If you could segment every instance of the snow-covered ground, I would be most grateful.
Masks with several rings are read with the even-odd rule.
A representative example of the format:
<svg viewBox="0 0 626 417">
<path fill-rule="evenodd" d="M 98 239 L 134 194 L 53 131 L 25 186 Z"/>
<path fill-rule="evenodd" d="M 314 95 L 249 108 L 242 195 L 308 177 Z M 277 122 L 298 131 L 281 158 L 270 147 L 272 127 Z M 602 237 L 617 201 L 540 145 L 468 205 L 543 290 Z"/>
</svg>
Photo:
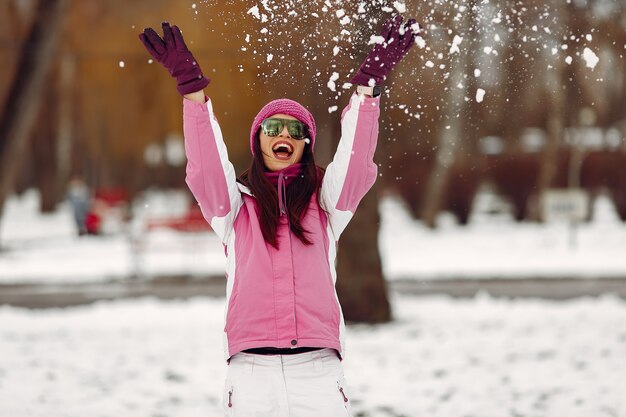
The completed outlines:
<svg viewBox="0 0 626 417">
<path fill-rule="evenodd" d="M 462 300 L 445 297 L 416 297 L 391 293 L 395 321 L 384 325 L 349 325 L 345 369 L 356 415 L 371 417 L 412 416 L 470 416 L 577 417 L 626 415 L 626 301 L 610 295 L 562 302 L 527 299 L 494 299 L 484 294 Z M 224 298 L 196 298 L 185 301 L 161 301 L 149 298 L 103 302 L 79 307 L 36 311 L 0 305 L 0 417 L 159 416 L 222 416 L 222 388 L 227 365 L 223 362 L 221 338 Z M 388 279 L 408 278 L 568 276 L 625 276 L 626 260 L 622 255 L 626 237 L 626 227 L 617 221 L 606 201 L 600 202 L 596 220 L 579 228 L 577 249 L 571 249 L 566 225 L 515 224 L 506 215 L 484 216 L 478 210 L 469 227 L 461 227 L 442 216 L 440 228 L 432 232 L 411 219 L 399 201 L 388 197 L 381 202 L 382 224 L 379 244 Z M 167 274 L 220 275 L 225 262 L 219 240 L 210 233 L 188 234 L 170 231 L 140 232 L 145 218 L 181 214 L 187 203 L 182 194 L 155 193 L 139 203 L 137 220 L 124 232 L 113 233 L 120 225 L 108 224 L 109 236 L 75 238 L 68 208 L 63 204 L 56 213 L 43 216 L 37 213 L 37 197 L 33 192 L 10 200 L 0 231 L 4 252 L 0 253 L 0 283 L 31 282 L 62 283 L 124 279 L 135 272 L 146 276 Z"/>
<path fill-rule="evenodd" d="M 442 297 L 417 298 L 395 295 L 392 299 L 396 321 L 381 326 L 356 325 L 348 327 L 345 370 L 355 415 L 374 417 L 407 416 L 451 417 L 554 416 L 581 417 L 626 416 L 626 302 L 610 296 L 561 302 L 494 299 L 484 295 L 466 301 Z M 31 311 L 12 307 L 0 307 L 0 417 L 196 416 L 209 417 L 222 416 L 222 390 L 226 369 L 221 350 L 221 337 L 224 299 L 196 298 L 188 301 L 124 300 L 63 309 Z"/>
<path fill-rule="evenodd" d="M 439 229 L 431 230 L 411 218 L 399 200 L 389 197 L 381 201 L 382 222 L 379 243 L 385 274 L 388 280 L 406 279 L 569 277 L 626 277 L 626 225 L 618 220 L 610 203 L 603 199 L 598 200 L 595 221 L 579 226 L 576 233 L 576 247 L 571 246 L 571 236 L 567 224 L 542 225 L 529 223 L 515 223 L 506 215 L 486 215 L 480 199 L 470 225 L 463 228 L 442 215 Z M 135 222 L 126 228 L 112 222 L 105 225 L 111 233 L 100 237 L 75 237 L 69 206 L 63 203 L 55 214 L 42 215 L 37 212 L 38 198 L 36 192 L 28 192 L 22 197 L 9 199 L 0 227 L 0 243 L 5 249 L 0 255 L 0 283 L 32 282 L 37 283 L 88 282 L 125 279 L 130 276 L 187 275 L 195 276 L 222 275 L 225 267 L 223 250 L 218 238 L 210 233 L 184 233 L 167 230 L 142 232 L 146 218 L 181 215 L 188 203 L 185 192 L 149 193 L 135 207 Z"/>
<path fill-rule="evenodd" d="M 568 223 L 541 224 L 528 222 L 514 223 L 509 215 L 503 214 L 488 216 L 479 210 L 472 217 L 468 226 L 457 225 L 449 216 L 441 215 L 438 229 L 432 230 L 413 220 L 397 199 L 384 199 L 381 205 L 382 222 L 379 245 L 387 279 L 439 279 L 462 278 L 480 279 L 493 278 L 541 278 L 545 277 L 574 278 L 626 277 L 626 225 L 620 221 L 611 202 L 602 198 L 596 202 L 594 220 L 589 223 L 577 225 L 574 232 Z M 477 199 L 490 198 L 485 194 Z M 475 205 L 484 204 L 479 201 Z"/>
</svg>

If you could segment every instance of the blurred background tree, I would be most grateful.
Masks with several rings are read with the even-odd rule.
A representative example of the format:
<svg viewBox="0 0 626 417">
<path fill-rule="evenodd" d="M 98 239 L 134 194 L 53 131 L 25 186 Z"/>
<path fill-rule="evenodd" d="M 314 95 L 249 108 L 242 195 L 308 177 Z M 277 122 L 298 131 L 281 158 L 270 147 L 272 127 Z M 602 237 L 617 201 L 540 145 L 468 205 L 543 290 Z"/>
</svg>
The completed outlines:
<svg viewBox="0 0 626 417">
<path fill-rule="evenodd" d="M 20 164 L 25 158 L 29 136 L 36 119 L 42 100 L 42 94 L 50 92 L 45 84 L 53 58 L 58 47 L 58 41 L 68 0 L 52 0 L 45 2 L 39 2 L 33 9 L 32 21 L 26 32 L 25 38 L 17 54 L 14 79 L 8 90 L 6 101 L 0 122 L 0 165 L 2 169 L 2 175 L 0 179 L 0 217 L 1 219 L 5 200 L 13 190 Z M 17 10 L 13 7 L 8 10 L 7 16 L 17 17 Z M 43 160 L 41 165 L 47 167 L 51 166 Z M 14 27 L 14 33 L 18 32 L 19 28 Z M 43 128 L 52 130 L 48 125 Z"/>
</svg>

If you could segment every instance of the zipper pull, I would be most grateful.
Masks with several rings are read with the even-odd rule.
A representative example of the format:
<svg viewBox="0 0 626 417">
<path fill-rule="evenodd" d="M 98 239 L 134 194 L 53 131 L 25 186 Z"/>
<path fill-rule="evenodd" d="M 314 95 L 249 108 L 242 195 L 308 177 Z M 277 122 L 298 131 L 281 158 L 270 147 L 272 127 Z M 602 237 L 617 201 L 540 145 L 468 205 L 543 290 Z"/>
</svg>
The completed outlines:
<svg viewBox="0 0 626 417">
<path fill-rule="evenodd" d="M 229 392 L 229 398 L 228 407 L 232 407 L 232 397 L 233 391 L 232 388 Z"/>
<path fill-rule="evenodd" d="M 349 401 L 344 392 L 343 388 L 341 387 L 339 387 L 339 390 L 342 395 L 344 399 L 344 402 L 348 402 Z"/>
</svg>

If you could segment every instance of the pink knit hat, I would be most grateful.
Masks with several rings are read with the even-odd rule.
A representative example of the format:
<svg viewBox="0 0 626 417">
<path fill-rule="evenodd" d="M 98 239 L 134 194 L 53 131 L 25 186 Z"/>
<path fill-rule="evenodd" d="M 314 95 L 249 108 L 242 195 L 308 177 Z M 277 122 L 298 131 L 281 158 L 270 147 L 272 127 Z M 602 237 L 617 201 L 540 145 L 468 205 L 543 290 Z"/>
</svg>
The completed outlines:
<svg viewBox="0 0 626 417">
<path fill-rule="evenodd" d="M 277 99 L 266 104 L 260 111 L 255 118 L 251 128 L 250 141 L 251 150 L 254 154 L 253 148 L 254 140 L 263 120 L 276 114 L 283 114 L 292 116 L 306 125 L 308 129 L 311 148 L 313 151 L 316 134 L 316 126 L 315 121 L 311 113 L 304 107 L 295 101 L 288 99 Z"/>
</svg>

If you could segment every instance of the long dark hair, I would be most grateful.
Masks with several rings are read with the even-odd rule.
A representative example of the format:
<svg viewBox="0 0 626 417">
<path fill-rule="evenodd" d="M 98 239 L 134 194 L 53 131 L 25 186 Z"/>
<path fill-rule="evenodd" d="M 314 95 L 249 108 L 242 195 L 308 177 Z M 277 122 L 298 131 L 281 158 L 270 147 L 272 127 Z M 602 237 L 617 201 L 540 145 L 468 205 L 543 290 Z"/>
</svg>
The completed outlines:
<svg viewBox="0 0 626 417">
<path fill-rule="evenodd" d="M 238 180 L 250 189 L 256 200 L 260 213 L 260 226 L 264 239 L 274 247 L 278 249 L 277 236 L 277 230 L 280 214 L 277 188 L 266 176 L 267 169 L 264 163 L 260 143 L 259 133 L 257 133 L 253 146 L 253 158 L 248 169 L 241 174 Z M 287 187 L 286 194 L 287 213 L 291 230 L 299 240 L 308 245 L 313 244 L 307 237 L 308 231 L 302 226 L 301 221 L 307 211 L 311 197 L 320 188 L 324 170 L 316 165 L 311 147 L 308 143 L 305 148 L 300 162 L 303 166 L 302 175 L 294 179 L 292 183 Z"/>
</svg>

